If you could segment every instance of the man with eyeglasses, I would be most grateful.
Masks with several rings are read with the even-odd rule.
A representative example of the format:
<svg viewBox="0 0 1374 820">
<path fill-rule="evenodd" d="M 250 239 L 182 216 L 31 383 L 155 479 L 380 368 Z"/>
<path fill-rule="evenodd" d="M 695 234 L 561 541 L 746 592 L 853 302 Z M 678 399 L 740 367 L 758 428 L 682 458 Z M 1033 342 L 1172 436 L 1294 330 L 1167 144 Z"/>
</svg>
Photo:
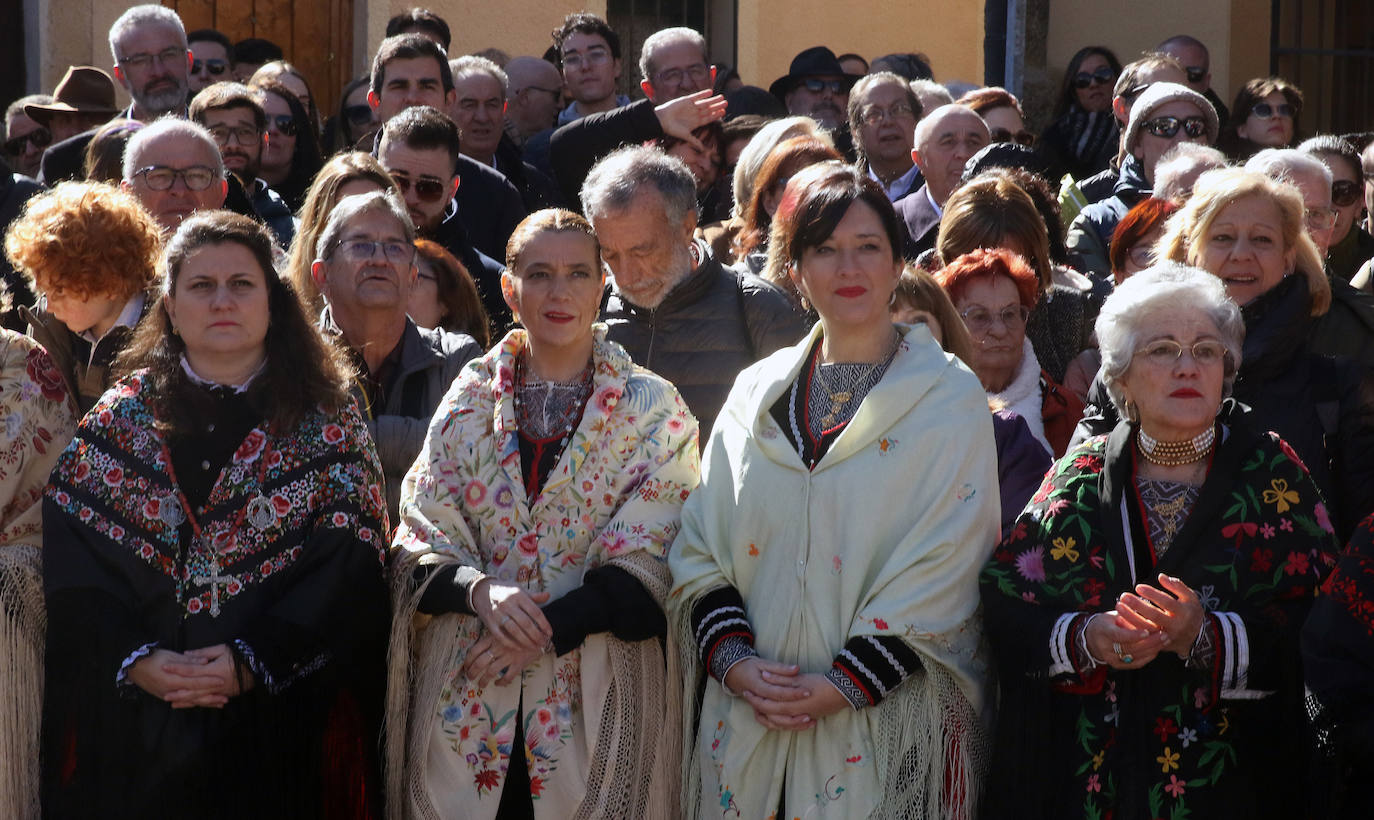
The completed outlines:
<svg viewBox="0 0 1374 820">
<path fill-rule="evenodd" d="M 189 75 L 193 58 L 188 46 L 184 25 L 174 10 L 158 5 L 147 4 L 130 7 L 110 27 L 108 39 L 114 63 L 113 76 L 131 96 L 133 102 L 120 116 L 148 123 L 166 114 L 184 118 L 189 96 Z M 50 186 L 64 180 L 84 178 L 83 164 L 86 147 L 95 133 L 94 128 L 54 144 L 46 150 L 41 164 L 40 181 Z"/>
<path fill-rule="evenodd" d="M 1185 34 L 1179 34 L 1165 40 L 1156 47 L 1155 51 L 1170 55 L 1179 61 L 1186 71 L 1187 86 L 1207 98 L 1217 113 L 1220 122 L 1225 123 L 1229 118 L 1229 111 L 1221 99 L 1211 87 L 1212 75 L 1210 71 L 1210 54 L 1205 44 L 1195 38 Z"/>
<path fill-rule="evenodd" d="M 922 105 L 906 80 L 893 73 L 882 72 L 861 77 L 851 90 L 848 105 L 849 128 L 854 136 L 859 166 L 867 171 L 868 175 L 882 186 L 890 201 L 894 203 L 919 190 L 925 181 L 912 156 L 915 127 L 923 112 Z"/>
<path fill-rule="evenodd" d="M 205 127 L 218 145 L 228 177 L 228 191 L 224 207 L 258 220 L 270 228 L 283 248 L 289 248 L 298 224 L 289 206 L 258 174 L 267 137 L 267 117 L 263 107 L 261 93 L 239 83 L 224 82 L 210 85 L 193 98 L 189 112 L 191 120 Z"/>
<path fill-rule="evenodd" d="M 822 45 L 803 50 L 791 61 L 788 74 L 774 81 L 769 88 L 770 93 L 782 100 L 790 114 L 808 116 L 820 123 L 835 137 L 837 145 L 847 155 L 852 152 L 845 129 L 849 92 L 857 78 L 844 72 L 833 51 Z"/>
<path fill-rule="evenodd" d="M 609 111 L 585 117 L 561 127 L 553 134 L 550 160 L 554 175 L 567 202 L 577 203 L 582 184 L 591 168 L 598 160 L 623 145 L 641 144 L 667 137 L 678 139 L 705 153 L 706 147 L 693 131 L 723 117 L 726 112 L 724 97 L 711 93 L 716 69 L 707 62 L 705 38 L 698 32 L 685 26 L 659 30 L 646 39 L 641 49 L 642 88 L 647 98 Z"/>
<path fill-rule="evenodd" d="M 192 53 L 193 58 L 189 80 L 191 94 L 198 93 L 212 83 L 234 80 L 233 74 L 232 43 L 226 35 L 214 29 L 198 29 L 187 34 L 188 45 Z"/>
<path fill-rule="evenodd" d="M 453 202 L 462 180 L 457 170 L 460 154 L 460 139 L 457 127 L 446 115 L 428 105 L 407 109 L 387 121 L 379 133 L 377 159 L 399 185 L 409 217 L 419 234 L 440 244 L 464 265 L 473 278 L 494 331 L 493 339 L 503 335 L 511 324 L 511 313 L 501 294 L 500 277 L 505 268 L 501 263 L 474 246 Z"/>
<path fill-rule="evenodd" d="M 1219 122 L 1215 111 L 1203 96 L 1185 86 L 1170 82 L 1156 82 L 1139 94 L 1133 102 L 1129 121 L 1123 139 L 1124 157 L 1112 196 L 1084 208 L 1071 223 L 1066 240 L 1075 269 L 1099 280 L 1110 279 L 1111 271 L 1108 250 L 1116 226 L 1131 207 L 1150 196 L 1153 189 L 1155 168 L 1162 156 L 1179 143 L 1187 142 L 1209 145 L 1215 144 L 1219 130 Z"/>
<path fill-rule="evenodd" d="M 121 187 L 133 193 L 160 225 L 164 239 L 170 236 L 186 217 L 200 210 L 212 210 L 222 207 L 228 190 L 223 161 L 215 140 L 203 126 L 186 120 L 163 118 L 137 131 L 130 139 L 125 151 Z"/>
<path fill-rule="evenodd" d="M 938 107 L 924 116 L 916 125 L 911 156 L 926 180 L 918 190 L 896 203 L 894 207 L 905 231 L 903 254 L 909 260 L 914 260 L 923 252 L 934 247 L 945 203 L 958 185 L 964 168 L 970 158 L 990 142 L 990 133 L 986 123 L 971 108 L 956 103 Z"/>
<path fill-rule="evenodd" d="M 376 191 L 344 197 L 335 207 L 317 241 L 310 273 L 327 305 L 320 320 L 321 330 L 341 341 L 358 369 L 352 392 L 365 417 L 384 471 L 390 520 L 397 521 L 401 483 L 421 449 L 431 419 L 443 395 L 466 363 L 484 352 L 469 335 L 420 328 L 407 315 L 408 299 L 418 277 L 414 244 L 417 232 L 404 203 L 392 192 Z"/>
<path fill-rule="evenodd" d="M 563 81 L 558 69 L 551 62 L 535 57 L 522 56 L 513 58 L 504 68 L 509 80 L 508 104 L 506 114 L 506 135 L 518 146 L 523 147 L 530 138 L 541 132 L 552 128 L 562 107 Z"/>
</svg>

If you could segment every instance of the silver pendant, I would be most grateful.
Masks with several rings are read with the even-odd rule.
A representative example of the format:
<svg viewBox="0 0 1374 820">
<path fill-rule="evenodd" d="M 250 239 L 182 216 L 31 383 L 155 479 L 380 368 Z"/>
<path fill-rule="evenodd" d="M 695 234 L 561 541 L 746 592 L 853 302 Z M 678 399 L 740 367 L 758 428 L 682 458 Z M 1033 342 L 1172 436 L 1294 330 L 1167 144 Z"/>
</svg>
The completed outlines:
<svg viewBox="0 0 1374 820">
<path fill-rule="evenodd" d="M 186 519 L 180 499 L 173 492 L 159 498 L 159 518 L 171 528 L 179 527 Z"/>
<path fill-rule="evenodd" d="M 246 519 L 256 528 L 260 530 L 266 530 L 277 522 L 277 515 L 271 502 L 262 495 L 258 495 L 248 502 Z"/>
</svg>

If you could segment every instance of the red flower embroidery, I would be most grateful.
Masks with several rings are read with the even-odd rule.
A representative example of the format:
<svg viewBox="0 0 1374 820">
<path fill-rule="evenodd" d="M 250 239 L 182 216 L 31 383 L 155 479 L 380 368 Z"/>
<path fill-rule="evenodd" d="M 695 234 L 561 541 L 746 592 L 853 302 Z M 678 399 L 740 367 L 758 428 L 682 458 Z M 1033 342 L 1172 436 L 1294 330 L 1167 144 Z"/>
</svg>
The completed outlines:
<svg viewBox="0 0 1374 820">
<path fill-rule="evenodd" d="M 1305 574 L 1308 570 L 1310 565 L 1308 555 L 1294 551 L 1289 554 L 1285 568 L 1285 572 L 1291 576 L 1299 574 Z"/>
<path fill-rule="evenodd" d="M 536 798 L 540 797 L 542 792 L 545 787 L 545 784 L 539 776 L 530 777 L 530 785 L 531 795 Z"/>
<path fill-rule="evenodd" d="M 338 444 L 344 437 L 344 433 L 342 429 L 339 425 L 331 423 L 325 426 L 322 433 L 324 441 L 329 444 Z"/>
<path fill-rule="evenodd" d="M 280 517 L 285 517 L 290 511 L 292 506 L 290 500 L 281 494 L 274 494 L 270 499 L 274 512 Z"/>
<path fill-rule="evenodd" d="M 122 468 L 116 466 L 109 469 L 105 472 L 103 479 L 105 484 L 113 488 L 118 488 L 123 480 L 123 473 Z"/>
<path fill-rule="evenodd" d="M 523 553 L 531 555 L 537 554 L 538 550 L 538 536 L 534 533 L 527 533 L 518 540 L 516 544 L 517 548 Z"/>
<path fill-rule="evenodd" d="M 874 626 L 881 630 L 888 630 L 889 628 L 888 623 L 884 619 L 880 618 L 874 618 Z"/>
<path fill-rule="evenodd" d="M 1177 733 L 1177 726 L 1172 718 L 1164 717 L 1157 717 L 1155 721 L 1155 726 L 1152 732 L 1159 736 L 1161 742 L 1166 742 L 1170 736 Z"/>
<path fill-rule="evenodd" d="M 234 462 L 242 462 L 251 461 L 259 455 L 266 442 L 266 437 L 260 430 L 254 429 L 247 436 L 233 456 Z"/>
<path fill-rule="evenodd" d="M 348 522 L 348 518 L 346 514 L 342 512 L 335 512 L 330 520 L 335 527 L 341 528 L 346 526 Z"/>
<path fill-rule="evenodd" d="M 1256 548 L 1251 555 L 1251 567 L 1254 572 L 1268 572 L 1272 567 L 1272 562 L 1273 554 L 1272 550 L 1261 548 Z"/>
<path fill-rule="evenodd" d="M 186 610 L 191 614 L 196 614 L 201 610 L 202 606 L 201 602 L 199 598 L 192 598 L 187 603 Z"/>
<path fill-rule="evenodd" d="M 91 469 L 89 462 L 83 460 L 78 464 L 74 470 L 74 481 L 79 482 L 84 481 L 90 473 Z"/>
<path fill-rule="evenodd" d="M 1237 546 L 1239 546 L 1243 536 L 1253 538 L 1258 531 L 1258 524 L 1251 522 L 1246 522 L 1242 523 L 1235 523 L 1222 528 L 1222 535 L 1227 538 L 1234 538 Z"/>
<path fill-rule="evenodd" d="M 145 502 L 142 509 L 143 515 L 150 520 L 156 520 L 160 518 L 161 501 L 156 497 Z"/>
<path fill-rule="evenodd" d="M 113 413 L 108 409 L 102 409 L 97 416 L 98 421 L 102 426 L 106 426 L 112 423 L 113 419 Z"/>
<path fill-rule="evenodd" d="M 499 775 L 497 771 L 492 769 L 485 769 L 476 774 L 474 780 L 479 796 L 485 790 L 492 791 L 499 782 Z"/>
<path fill-rule="evenodd" d="M 54 402 L 60 402 L 65 400 L 67 396 L 67 389 L 61 373 L 43 348 L 39 347 L 33 347 L 26 356 L 26 371 L 29 377 L 38 387 L 44 398 Z"/>
</svg>

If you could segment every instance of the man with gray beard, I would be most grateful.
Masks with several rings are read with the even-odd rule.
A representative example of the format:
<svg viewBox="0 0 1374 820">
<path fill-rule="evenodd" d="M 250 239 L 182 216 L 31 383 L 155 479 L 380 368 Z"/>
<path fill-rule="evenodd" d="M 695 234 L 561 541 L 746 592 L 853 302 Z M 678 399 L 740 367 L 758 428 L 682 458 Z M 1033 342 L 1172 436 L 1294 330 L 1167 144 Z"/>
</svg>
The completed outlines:
<svg viewBox="0 0 1374 820">
<path fill-rule="evenodd" d="M 185 117 L 189 98 L 190 70 L 193 59 L 182 22 L 176 12 L 160 5 L 146 4 L 131 7 L 116 20 L 109 30 L 109 43 L 114 64 L 114 77 L 132 97 L 131 105 L 119 116 L 148 123 L 164 115 Z M 62 180 L 83 178 L 82 164 L 86 147 L 95 133 L 93 128 L 50 146 L 45 152 L 41 162 L 40 181 L 51 186 Z"/>
<path fill-rule="evenodd" d="M 581 204 L 597 235 L 603 260 L 611 275 L 602 317 L 609 327 L 608 338 L 624 346 L 635 362 L 672 381 L 698 420 L 704 441 L 738 373 L 750 364 L 784 346 L 797 343 L 805 332 L 805 319 L 786 294 L 760 278 L 726 267 L 713 257 L 708 243 L 693 238 L 697 223 L 695 180 L 685 164 L 654 147 L 634 146 L 612 152 L 593 167 L 581 189 Z"/>
</svg>

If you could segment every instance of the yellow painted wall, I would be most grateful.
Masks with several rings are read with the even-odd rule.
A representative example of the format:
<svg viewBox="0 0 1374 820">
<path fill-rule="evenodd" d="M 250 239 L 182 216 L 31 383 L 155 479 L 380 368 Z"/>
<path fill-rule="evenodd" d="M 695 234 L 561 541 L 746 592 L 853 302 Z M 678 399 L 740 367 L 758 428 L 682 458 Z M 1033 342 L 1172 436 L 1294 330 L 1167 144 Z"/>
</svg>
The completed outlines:
<svg viewBox="0 0 1374 820">
<path fill-rule="evenodd" d="M 983 76 L 983 3 L 972 0 L 863 0 L 851 3 L 828 0 L 745 0 L 738 4 L 738 70 L 745 83 L 765 87 L 787 72 L 790 61 L 798 52 L 816 45 L 827 45 L 838 54 L 853 51 L 869 59 L 893 52 L 922 52 L 931 58 L 936 78 L 941 81 L 962 80 L 981 83 Z"/>
<path fill-rule="evenodd" d="M 1149 0 L 1148 4 L 1135 0 L 1051 0 L 1047 54 L 1052 85 L 1057 90 L 1071 56 L 1085 45 L 1106 45 L 1126 64 L 1171 35 L 1186 33 L 1203 41 L 1209 48 L 1214 89 L 1229 106 L 1235 89 L 1249 78 L 1267 73 L 1269 40 L 1269 0 Z"/>
</svg>

